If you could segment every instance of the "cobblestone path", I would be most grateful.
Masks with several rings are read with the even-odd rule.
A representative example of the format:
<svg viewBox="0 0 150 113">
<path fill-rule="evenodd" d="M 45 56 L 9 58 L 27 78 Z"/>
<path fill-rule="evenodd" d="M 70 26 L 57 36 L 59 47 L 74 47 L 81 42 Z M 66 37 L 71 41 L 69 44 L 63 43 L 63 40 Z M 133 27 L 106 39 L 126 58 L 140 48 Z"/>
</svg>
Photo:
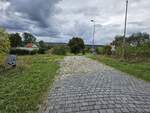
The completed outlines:
<svg viewBox="0 0 150 113">
<path fill-rule="evenodd" d="M 82 56 L 67 56 L 61 64 L 60 75 L 58 79 L 55 82 L 53 87 L 49 93 L 48 102 L 47 108 L 44 113 L 150 113 L 150 84 L 143 81 L 127 75 L 121 72 L 104 65 L 96 61 L 86 58 Z"/>
</svg>

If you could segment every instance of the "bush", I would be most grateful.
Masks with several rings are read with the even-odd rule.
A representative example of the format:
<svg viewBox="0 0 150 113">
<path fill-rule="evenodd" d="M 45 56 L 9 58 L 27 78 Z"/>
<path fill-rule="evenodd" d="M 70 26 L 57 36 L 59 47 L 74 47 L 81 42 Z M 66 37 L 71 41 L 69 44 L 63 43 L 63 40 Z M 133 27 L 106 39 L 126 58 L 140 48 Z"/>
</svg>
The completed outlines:
<svg viewBox="0 0 150 113">
<path fill-rule="evenodd" d="M 85 53 L 90 53 L 91 51 L 91 47 L 87 46 L 85 46 L 85 50 L 84 48 Z"/>
<path fill-rule="evenodd" d="M 39 48 L 38 53 L 41 54 L 45 54 L 46 53 L 46 49 L 44 48 Z"/>
<path fill-rule="evenodd" d="M 108 45 L 104 47 L 103 50 L 103 54 L 107 55 L 111 55 L 111 46 Z"/>
<path fill-rule="evenodd" d="M 31 53 L 29 54 L 34 55 L 38 53 L 38 50 L 34 50 L 29 52 Z"/>
<path fill-rule="evenodd" d="M 28 55 L 30 52 L 28 50 L 16 49 L 11 49 L 10 51 L 10 55 L 11 54 L 24 55 Z"/>
<path fill-rule="evenodd" d="M 6 55 L 9 51 L 10 45 L 9 37 L 8 33 L 4 32 L 6 31 L 1 28 L 0 29 L 0 65 L 2 66 L 4 64 L 4 60 Z"/>
<path fill-rule="evenodd" d="M 96 49 L 96 53 L 99 54 L 104 54 L 104 47 L 97 47 Z"/>
<path fill-rule="evenodd" d="M 10 52 L 10 54 L 25 55 L 35 55 L 37 52 L 37 50 L 34 50 L 30 51 L 32 50 L 22 49 L 11 49 Z"/>
<path fill-rule="evenodd" d="M 143 46 L 134 47 L 128 46 L 126 49 L 126 55 L 128 58 L 133 57 L 133 58 L 136 57 L 150 57 L 150 47 L 147 45 L 141 45 Z"/>
<path fill-rule="evenodd" d="M 67 53 L 67 48 L 63 46 L 56 46 L 58 47 L 54 47 L 52 51 L 52 54 L 61 55 L 66 55 Z"/>
<path fill-rule="evenodd" d="M 122 57 L 122 53 L 123 51 L 122 47 L 116 47 L 115 55 L 118 57 Z"/>
<path fill-rule="evenodd" d="M 143 61 L 144 59 L 144 62 L 147 58 L 147 61 L 150 57 L 150 46 L 147 44 L 146 44 L 139 46 L 134 46 L 136 47 L 132 46 L 128 46 L 130 45 L 126 46 L 125 51 L 125 56 L 126 60 L 131 61 Z M 121 57 L 122 55 L 122 47 L 117 47 L 116 50 L 116 57 Z"/>
</svg>

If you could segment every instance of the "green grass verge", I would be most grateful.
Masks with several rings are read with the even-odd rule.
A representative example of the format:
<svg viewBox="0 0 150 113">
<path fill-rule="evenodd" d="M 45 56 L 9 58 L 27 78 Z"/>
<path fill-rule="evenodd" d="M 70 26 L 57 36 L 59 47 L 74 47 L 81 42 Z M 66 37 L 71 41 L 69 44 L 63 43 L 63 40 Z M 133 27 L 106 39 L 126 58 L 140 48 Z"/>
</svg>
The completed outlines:
<svg viewBox="0 0 150 113">
<path fill-rule="evenodd" d="M 52 84 L 55 77 L 57 73 L 55 72 L 58 70 L 59 66 L 57 62 L 58 61 L 64 57 L 60 56 L 56 56 L 40 55 L 36 55 L 34 56 L 26 56 L 18 57 L 18 66 L 16 69 L 10 70 L 1 74 L 0 77 L 0 113 L 33 113 L 37 111 L 38 109 L 38 105 L 43 103 L 43 97 L 46 93 L 51 84 Z"/>
<path fill-rule="evenodd" d="M 148 63 L 142 63 L 144 62 L 138 63 L 140 62 L 136 63 L 130 63 L 126 61 L 121 61 L 117 59 L 105 56 L 95 56 L 89 55 L 91 56 L 87 56 L 93 59 L 97 60 L 105 64 L 113 67 L 124 72 L 134 76 L 136 77 L 150 82 L 150 62 Z"/>
</svg>

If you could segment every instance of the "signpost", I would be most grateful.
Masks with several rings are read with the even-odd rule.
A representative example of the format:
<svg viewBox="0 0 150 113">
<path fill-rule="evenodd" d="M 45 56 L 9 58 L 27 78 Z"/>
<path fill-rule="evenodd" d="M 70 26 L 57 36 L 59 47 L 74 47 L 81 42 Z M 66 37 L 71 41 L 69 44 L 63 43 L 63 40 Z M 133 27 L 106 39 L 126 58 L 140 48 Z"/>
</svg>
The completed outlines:
<svg viewBox="0 0 150 113">
<path fill-rule="evenodd" d="M 8 56 L 7 60 L 7 64 L 13 67 L 16 67 L 16 55 L 11 54 L 11 55 Z"/>
</svg>

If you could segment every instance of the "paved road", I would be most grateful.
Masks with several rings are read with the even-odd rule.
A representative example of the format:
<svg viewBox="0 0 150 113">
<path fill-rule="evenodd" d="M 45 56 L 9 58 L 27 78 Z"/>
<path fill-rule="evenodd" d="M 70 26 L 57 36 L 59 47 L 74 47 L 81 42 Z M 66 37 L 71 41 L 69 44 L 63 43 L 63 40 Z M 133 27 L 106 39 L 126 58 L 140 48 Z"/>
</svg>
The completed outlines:
<svg viewBox="0 0 150 113">
<path fill-rule="evenodd" d="M 150 113 L 150 84 L 143 81 L 127 75 L 116 70 L 99 63 L 93 60 L 91 60 L 82 56 L 67 56 L 61 64 L 60 75 L 59 77 L 54 84 L 54 86 L 49 93 L 47 109 L 44 113 Z"/>
</svg>

